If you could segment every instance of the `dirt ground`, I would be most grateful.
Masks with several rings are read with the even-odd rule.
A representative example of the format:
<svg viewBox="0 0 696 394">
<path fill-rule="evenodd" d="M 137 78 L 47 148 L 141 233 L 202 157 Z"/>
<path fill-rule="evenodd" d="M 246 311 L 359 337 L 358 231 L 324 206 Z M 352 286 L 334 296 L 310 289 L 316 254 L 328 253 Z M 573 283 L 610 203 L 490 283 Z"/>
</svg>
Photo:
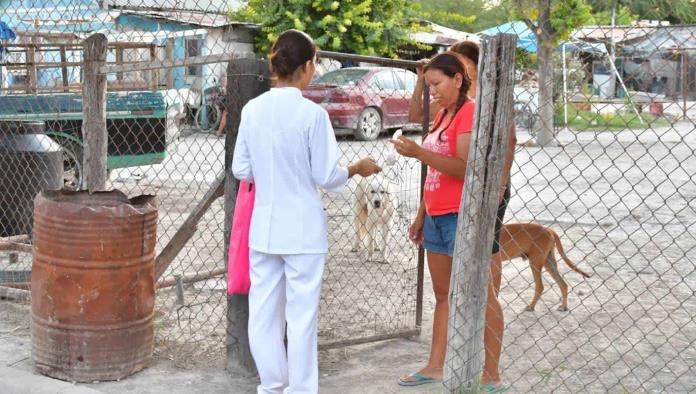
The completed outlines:
<svg viewBox="0 0 696 394">
<path fill-rule="evenodd" d="M 507 320 L 502 365 L 504 379 L 512 384 L 511 392 L 598 393 L 696 393 L 696 258 L 696 180 L 696 133 L 692 123 L 685 122 L 661 129 L 614 132 L 560 132 L 560 147 L 519 147 L 512 179 L 513 195 L 508 212 L 507 221 L 534 221 L 552 227 L 558 232 L 569 257 L 592 275 L 587 281 L 560 263 L 561 272 L 571 287 L 568 313 L 556 311 L 560 296 L 556 285 L 545 275 L 546 290 L 535 312 L 523 312 L 534 291 L 528 263 L 520 259 L 505 263 L 501 299 Z M 321 329 L 323 341 L 412 327 L 415 317 L 415 250 L 405 242 L 405 229 L 417 201 L 417 167 L 402 162 L 394 182 L 401 212 L 392 227 L 396 242 L 388 254 L 391 264 L 365 261 L 364 256 L 349 251 L 348 195 L 326 201 L 334 240 L 323 293 Z M 178 304 L 174 288 L 159 291 L 158 301 L 156 362 L 153 367 L 121 382 L 90 385 L 106 393 L 252 393 L 255 380 L 231 377 L 223 371 L 225 316 L 224 279 L 213 279 L 186 287 L 184 305 Z M 419 338 L 395 340 L 321 352 L 320 356 L 322 393 L 413 393 L 436 392 L 438 388 L 398 388 L 396 376 L 416 370 L 427 361 L 430 317 L 434 302 L 426 274 L 423 332 Z M 170 164 L 157 168 L 118 172 L 111 177 L 134 191 L 157 186 L 167 208 L 161 222 L 162 234 L 172 233 L 221 168 L 221 161 L 211 158 L 222 153 L 222 142 L 214 137 L 194 135 L 178 143 Z M 29 307 L 4 301 L 0 305 L 0 363 L 30 371 Z M 203 219 L 197 235 L 168 274 L 211 269 L 223 265 L 220 239 L 222 206 L 217 204 Z M 346 158 L 385 152 L 383 140 L 368 146 L 351 140 L 341 142 Z M 518 138 L 523 143 L 528 137 L 522 132 Z"/>
</svg>

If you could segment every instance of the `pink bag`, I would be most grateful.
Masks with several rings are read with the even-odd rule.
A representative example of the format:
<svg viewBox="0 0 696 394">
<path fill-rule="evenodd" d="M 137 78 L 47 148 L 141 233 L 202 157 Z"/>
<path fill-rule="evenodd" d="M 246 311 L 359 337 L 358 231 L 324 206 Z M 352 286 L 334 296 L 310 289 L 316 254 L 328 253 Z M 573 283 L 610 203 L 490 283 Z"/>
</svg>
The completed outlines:
<svg viewBox="0 0 696 394">
<path fill-rule="evenodd" d="M 252 183 L 241 181 L 239 187 L 232 223 L 228 259 L 228 294 L 238 294 L 245 295 L 249 293 L 250 285 L 249 260 L 249 231 L 255 196 L 255 189 Z"/>
</svg>

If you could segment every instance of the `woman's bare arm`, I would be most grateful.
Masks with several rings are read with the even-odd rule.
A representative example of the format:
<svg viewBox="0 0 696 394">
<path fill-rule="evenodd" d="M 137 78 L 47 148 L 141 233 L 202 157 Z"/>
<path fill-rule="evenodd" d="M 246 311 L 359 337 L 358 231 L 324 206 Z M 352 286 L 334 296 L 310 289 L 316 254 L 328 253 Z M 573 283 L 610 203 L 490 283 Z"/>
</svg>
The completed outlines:
<svg viewBox="0 0 696 394">
<path fill-rule="evenodd" d="M 471 133 L 464 133 L 457 135 L 456 150 L 456 154 L 454 157 L 444 155 L 430 151 L 420 146 L 414 141 L 408 138 L 401 136 L 398 141 L 390 140 L 394 145 L 398 153 L 404 156 L 416 158 L 425 164 L 441 172 L 446 175 L 462 179 L 464 178 L 466 171 L 466 166 L 468 159 L 469 147 L 471 139 Z"/>
</svg>

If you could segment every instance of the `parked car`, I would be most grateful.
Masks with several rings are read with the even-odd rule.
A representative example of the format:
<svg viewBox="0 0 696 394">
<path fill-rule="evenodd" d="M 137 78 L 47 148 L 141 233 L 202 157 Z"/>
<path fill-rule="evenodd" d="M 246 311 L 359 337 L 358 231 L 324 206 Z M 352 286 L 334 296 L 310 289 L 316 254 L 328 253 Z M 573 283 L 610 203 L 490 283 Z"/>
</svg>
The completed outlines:
<svg viewBox="0 0 696 394">
<path fill-rule="evenodd" d="M 316 78 L 308 88 L 302 92 L 305 97 L 323 106 L 327 111 L 337 135 L 353 135 L 360 140 L 375 140 L 383 130 L 400 127 L 408 123 L 408 114 L 409 102 L 416 84 L 417 76 L 413 72 L 397 68 L 379 67 L 349 67 L 328 72 Z"/>
</svg>

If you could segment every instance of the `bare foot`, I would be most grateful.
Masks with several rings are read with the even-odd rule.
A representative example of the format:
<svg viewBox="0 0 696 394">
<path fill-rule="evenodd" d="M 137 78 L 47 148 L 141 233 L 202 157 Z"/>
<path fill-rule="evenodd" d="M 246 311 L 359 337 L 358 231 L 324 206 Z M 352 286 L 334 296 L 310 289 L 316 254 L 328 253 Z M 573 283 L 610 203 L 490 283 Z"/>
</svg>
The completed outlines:
<svg viewBox="0 0 696 394">
<path fill-rule="evenodd" d="M 495 376 L 492 376 L 483 372 L 480 379 L 480 384 L 485 385 L 490 385 L 496 387 L 501 385 L 502 381 L 499 375 Z"/>
</svg>

